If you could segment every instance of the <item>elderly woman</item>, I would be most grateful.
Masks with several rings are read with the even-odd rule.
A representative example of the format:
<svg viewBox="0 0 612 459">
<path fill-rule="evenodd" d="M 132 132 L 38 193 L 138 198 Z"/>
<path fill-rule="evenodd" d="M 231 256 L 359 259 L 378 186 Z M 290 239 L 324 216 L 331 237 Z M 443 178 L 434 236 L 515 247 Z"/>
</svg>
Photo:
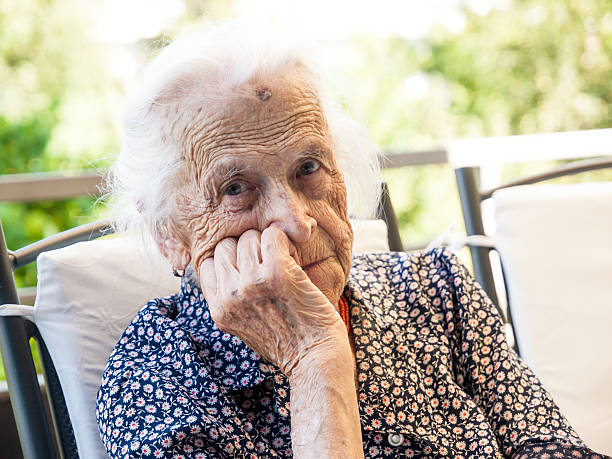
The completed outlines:
<svg viewBox="0 0 612 459">
<path fill-rule="evenodd" d="M 506 343 L 502 322 L 489 300 L 456 258 L 442 249 L 420 254 L 382 253 L 351 257 L 352 233 L 348 210 L 376 200 L 376 165 L 371 144 L 357 126 L 325 100 L 310 63 L 294 49 L 241 34 L 230 26 L 212 31 L 200 39 L 188 39 L 169 45 L 150 67 L 147 79 L 128 112 L 123 146 L 114 171 L 114 190 L 125 209 L 122 227 L 144 227 L 183 282 L 179 293 L 147 303 L 128 326 L 110 357 L 98 396 L 97 417 L 103 442 L 111 457 L 334 457 L 557 457 L 590 454 L 542 386 Z"/>
</svg>

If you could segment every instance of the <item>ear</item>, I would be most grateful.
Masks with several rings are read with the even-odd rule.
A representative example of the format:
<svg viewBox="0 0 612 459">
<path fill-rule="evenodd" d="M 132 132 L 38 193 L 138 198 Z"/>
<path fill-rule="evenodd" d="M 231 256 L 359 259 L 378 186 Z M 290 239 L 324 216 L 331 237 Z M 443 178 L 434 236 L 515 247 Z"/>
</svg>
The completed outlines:
<svg viewBox="0 0 612 459">
<path fill-rule="evenodd" d="M 161 253 L 168 261 L 174 269 L 181 270 L 185 270 L 191 259 L 190 251 L 186 244 L 179 239 L 175 238 L 170 234 L 166 232 L 156 232 L 154 236 L 155 241 Z"/>
</svg>

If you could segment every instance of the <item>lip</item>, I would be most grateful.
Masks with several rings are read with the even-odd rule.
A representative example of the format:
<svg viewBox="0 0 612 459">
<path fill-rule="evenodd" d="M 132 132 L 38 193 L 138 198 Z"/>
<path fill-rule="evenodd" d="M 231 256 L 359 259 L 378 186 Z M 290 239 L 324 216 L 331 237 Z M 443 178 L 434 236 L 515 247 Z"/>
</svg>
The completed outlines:
<svg viewBox="0 0 612 459">
<path fill-rule="evenodd" d="M 303 271 L 304 270 L 315 267 L 316 266 L 331 258 L 330 256 L 319 259 L 320 260 L 316 261 L 302 266 Z"/>
</svg>

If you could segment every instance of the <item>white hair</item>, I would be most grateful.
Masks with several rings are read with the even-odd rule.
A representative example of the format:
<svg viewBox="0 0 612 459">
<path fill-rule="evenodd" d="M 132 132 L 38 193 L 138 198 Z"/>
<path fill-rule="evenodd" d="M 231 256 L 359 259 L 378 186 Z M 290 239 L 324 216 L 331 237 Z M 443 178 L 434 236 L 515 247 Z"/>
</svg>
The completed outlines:
<svg viewBox="0 0 612 459">
<path fill-rule="evenodd" d="M 109 176 L 108 185 L 116 231 L 137 232 L 144 236 L 152 235 L 166 227 L 172 218 L 179 188 L 177 180 L 186 166 L 186 161 L 177 143 L 167 141 L 168 123 L 174 122 L 160 116 L 159 103 L 171 97 L 185 97 L 186 89 L 204 84 L 217 94 L 225 94 L 257 75 L 268 75 L 286 65 L 297 65 L 304 69 L 318 97 L 331 138 L 334 157 L 345 179 L 350 217 L 371 218 L 378 203 L 380 186 L 379 165 L 376 147 L 363 127 L 344 113 L 322 90 L 319 77 L 304 47 L 288 42 L 287 37 L 273 37 L 234 21 L 203 32 L 192 33 L 170 43 L 147 67 L 140 89 L 129 101 L 123 125 L 123 145 Z M 202 103 L 206 105 L 206 94 Z"/>
</svg>

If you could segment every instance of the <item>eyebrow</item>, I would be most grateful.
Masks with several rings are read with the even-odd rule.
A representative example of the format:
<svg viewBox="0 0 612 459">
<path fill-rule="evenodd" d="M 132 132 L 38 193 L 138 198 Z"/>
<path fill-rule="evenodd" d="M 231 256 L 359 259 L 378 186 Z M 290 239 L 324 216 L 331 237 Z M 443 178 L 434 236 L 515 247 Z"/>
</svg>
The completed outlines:
<svg viewBox="0 0 612 459">
<path fill-rule="evenodd" d="M 298 156 L 298 158 L 314 157 L 320 160 L 325 160 L 330 159 L 331 153 L 328 149 L 317 144 L 309 146 L 302 151 Z"/>
<path fill-rule="evenodd" d="M 223 164 L 218 167 L 218 172 L 224 181 L 228 181 L 239 175 L 240 175 L 247 169 L 244 167 L 239 167 L 233 164 Z"/>
<path fill-rule="evenodd" d="M 205 177 L 209 179 L 205 185 L 211 182 L 218 182 L 220 181 L 227 182 L 238 176 L 244 174 L 249 168 L 241 164 L 234 159 L 226 160 L 222 159 L 214 160 L 209 163 L 209 170 L 205 173 Z M 331 150 L 323 146 L 316 142 L 305 146 L 296 156 L 297 159 L 304 159 L 313 157 L 322 161 L 328 161 L 331 157 Z"/>
<path fill-rule="evenodd" d="M 200 178 L 201 188 L 208 196 L 212 196 L 216 195 L 217 187 L 220 183 L 229 181 L 235 177 L 244 173 L 247 169 L 247 168 L 238 164 L 234 160 L 226 161 L 220 160 L 222 161 L 212 161 L 207 169 Z"/>
</svg>

